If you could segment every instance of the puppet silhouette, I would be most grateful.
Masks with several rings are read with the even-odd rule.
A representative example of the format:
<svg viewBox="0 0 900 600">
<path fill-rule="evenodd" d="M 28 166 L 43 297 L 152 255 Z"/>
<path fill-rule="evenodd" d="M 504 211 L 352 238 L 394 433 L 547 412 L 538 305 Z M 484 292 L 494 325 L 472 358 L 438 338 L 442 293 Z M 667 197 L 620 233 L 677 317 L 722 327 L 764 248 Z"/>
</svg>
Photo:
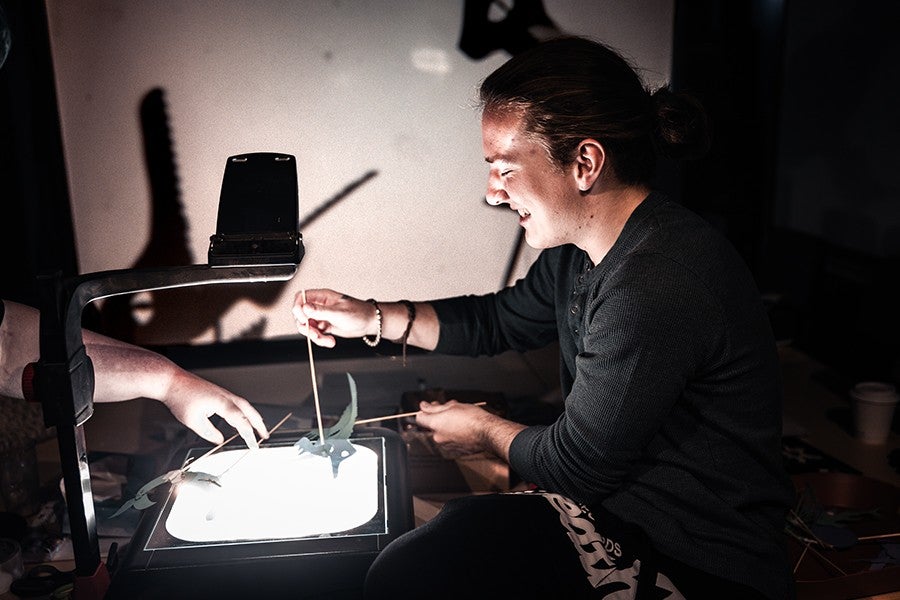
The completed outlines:
<svg viewBox="0 0 900 600">
<path fill-rule="evenodd" d="M 464 7 L 462 29 L 457 47 L 470 58 L 479 61 L 495 51 L 504 50 L 511 54 L 516 54 L 529 48 L 542 41 L 565 34 L 548 16 L 541 0 L 510 0 L 511 4 L 498 0 L 465 0 Z M 513 284 L 513 276 L 525 241 L 524 230 L 519 228 L 500 286 L 507 286 Z M 492 6 L 497 14 L 502 14 L 503 18 L 496 20 L 490 19 Z M 497 209 L 491 205 L 490 209 Z"/>
<path fill-rule="evenodd" d="M 160 290 L 137 295 L 126 295 L 107 298 L 100 310 L 100 328 L 108 335 L 137 344 L 152 345 L 180 344 L 204 334 L 212 329 L 215 342 L 222 342 L 221 319 L 239 301 L 246 300 L 259 307 L 269 308 L 277 301 L 288 281 L 219 286 L 201 286 Z M 192 265 L 196 262 L 188 246 L 188 225 L 184 216 L 176 164 L 163 89 L 157 88 L 147 93 L 140 106 L 140 118 L 144 142 L 144 153 L 151 196 L 152 214 L 149 241 L 131 269 Z M 347 186 L 299 225 L 302 229 L 378 173 L 370 170 L 363 177 Z M 235 339 L 259 339 L 265 331 L 266 318 L 261 311 L 258 318 L 237 335 Z M 211 219 L 208 228 L 210 235 L 215 231 L 215 222 Z"/>
</svg>

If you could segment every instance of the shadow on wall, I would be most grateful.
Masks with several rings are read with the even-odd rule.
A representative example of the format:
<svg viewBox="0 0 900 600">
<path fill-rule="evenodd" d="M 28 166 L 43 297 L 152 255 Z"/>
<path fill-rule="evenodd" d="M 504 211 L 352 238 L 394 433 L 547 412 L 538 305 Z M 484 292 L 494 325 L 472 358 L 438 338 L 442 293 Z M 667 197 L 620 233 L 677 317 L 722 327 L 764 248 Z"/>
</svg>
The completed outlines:
<svg viewBox="0 0 900 600">
<path fill-rule="evenodd" d="M 170 289 L 111 297 L 104 301 L 97 316 L 98 323 L 86 323 L 113 337 L 141 345 L 169 345 L 204 336 L 211 330 L 215 342 L 223 342 L 222 319 L 238 302 L 247 301 L 260 308 L 270 308 L 281 296 L 287 282 L 224 285 L 213 289 L 207 286 Z M 130 269 L 182 266 L 196 264 L 188 243 L 188 229 L 178 179 L 177 159 L 174 153 L 164 89 L 156 88 L 147 93 L 140 105 L 140 119 L 144 144 L 144 154 L 151 195 L 151 227 L 148 244 Z M 521 0 L 508 7 L 490 0 L 466 0 L 458 49 L 473 60 L 480 60 L 497 50 L 515 54 L 545 39 L 564 34 L 547 14 L 542 0 Z M 301 231 L 378 174 L 377 170 L 369 170 L 322 204 L 300 223 Z M 231 339 L 250 340 L 263 338 L 267 321 L 264 311 L 260 310 L 259 319 L 249 319 L 250 325 Z M 521 232 L 514 244 L 502 285 L 509 285 L 524 242 Z"/>
<path fill-rule="evenodd" d="M 239 301 L 248 300 L 256 305 L 271 306 L 278 298 L 287 282 L 274 282 L 211 287 L 205 286 L 172 289 L 111 297 L 104 302 L 100 311 L 100 329 L 109 336 L 140 344 L 167 344 L 176 341 L 167 337 L 176 331 L 180 339 L 197 337 L 212 328 L 217 342 L 222 340 L 220 321 L 224 314 Z M 147 93 L 140 105 L 140 119 L 144 143 L 144 154 L 151 195 L 151 228 L 147 245 L 131 268 L 136 269 L 183 266 L 195 264 L 187 239 L 187 223 L 184 216 L 177 167 L 163 89 L 157 88 Z M 266 323 L 265 317 L 261 317 L 238 337 L 257 338 L 262 332 Z"/>
<path fill-rule="evenodd" d="M 166 345 L 201 336 L 212 328 L 215 342 L 224 342 L 221 325 L 222 317 L 239 302 L 248 301 L 259 307 L 271 307 L 280 297 L 287 282 L 268 282 L 222 286 L 201 286 L 170 289 L 111 297 L 104 302 L 99 314 L 99 328 L 108 335 L 134 343 L 148 345 Z M 187 223 L 184 217 L 175 158 L 163 90 L 156 87 L 145 96 L 140 108 L 145 160 L 151 192 L 151 229 L 148 243 L 131 269 L 185 266 L 196 263 L 188 246 Z M 379 173 L 371 169 L 324 203 L 299 224 L 301 231 Z M 260 339 L 265 331 L 266 319 L 260 310 L 260 316 L 234 338 L 239 339 Z"/>
</svg>

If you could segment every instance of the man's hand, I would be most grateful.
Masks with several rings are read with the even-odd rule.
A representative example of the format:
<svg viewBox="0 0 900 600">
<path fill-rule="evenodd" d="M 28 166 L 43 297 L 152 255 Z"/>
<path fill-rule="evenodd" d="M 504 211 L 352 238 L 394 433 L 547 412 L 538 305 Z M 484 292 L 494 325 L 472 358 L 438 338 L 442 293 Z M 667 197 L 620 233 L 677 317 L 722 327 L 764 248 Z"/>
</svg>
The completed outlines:
<svg viewBox="0 0 900 600">
<path fill-rule="evenodd" d="M 525 426 L 504 419 L 477 406 L 451 400 L 443 404 L 424 402 L 420 403 L 420 412 L 416 417 L 416 424 L 434 431 L 433 440 L 438 444 L 451 446 L 466 453 L 489 452 L 508 462 L 509 458 L 509 448 L 512 440 Z"/>
<path fill-rule="evenodd" d="M 304 335 L 308 335 L 311 340 L 318 345 L 326 347 L 335 347 L 335 337 L 354 338 L 376 333 L 373 327 L 377 327 L 377 321 L 375 317 L 375 308 L 371 303 L 344 295 L 332 290 L 316 289 L 296 294 L 292 312 L 297 322 L 298 331 Z"/>
</svg>

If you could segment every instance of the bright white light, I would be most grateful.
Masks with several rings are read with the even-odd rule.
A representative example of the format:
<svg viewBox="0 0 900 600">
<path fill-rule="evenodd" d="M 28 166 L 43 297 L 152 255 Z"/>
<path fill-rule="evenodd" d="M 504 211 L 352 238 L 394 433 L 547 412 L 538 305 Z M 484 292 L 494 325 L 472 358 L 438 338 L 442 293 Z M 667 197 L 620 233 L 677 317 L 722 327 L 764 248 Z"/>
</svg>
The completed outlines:
<svg viewBox="0 0 900 600">
<path fill-rule="evenodd" d="M 411 52 L 411 61 L 413 65 L 417 70 L 428 73 L 441 75 L 445 75 L 451 71 L 451 63 L 446 51 L 438 48 L 428 47 L 414 48 Z"/>
<path fill-rule="evenodd" d="M 295 447 L 267 447 L 257 451 L 235 450 L 213 454 L 194 463 L 189 470 L 219 475 L 221 486 L 198 480 L 179 484 L 174 502 L 165 526 L 172 536 L 188 542 L 219 542 L 237 540 L 289 539 L 347 531 L 368 522 L 378 510 L 378 456 L 372 449 L 353 444 L 357 451 L 340 464 L 337 478 L 333 477 L 330 458 L 307 454 L 298 455 Z"/>
</svg>

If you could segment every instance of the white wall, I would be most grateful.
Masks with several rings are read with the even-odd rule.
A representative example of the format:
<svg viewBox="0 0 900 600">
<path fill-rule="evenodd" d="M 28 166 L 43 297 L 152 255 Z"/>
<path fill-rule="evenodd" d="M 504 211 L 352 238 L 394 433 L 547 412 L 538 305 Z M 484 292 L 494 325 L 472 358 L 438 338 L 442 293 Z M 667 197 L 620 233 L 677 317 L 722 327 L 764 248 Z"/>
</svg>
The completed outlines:
<svg viewBox="0 0 900 600">
<path fill-rule="evenodd" d="M 150 199 L 138 113 L 143 96 L 156 86 L 165 89 L 184 213 L 189 225 L 188 247 L 195 263 L 205 263 L 209 235 L 215 231 L 216 206 L 227 156 L 256 151 L 284 152 L 297 156 L 301 219 L 371 169 L 379 173 L 302 232 L 307 253 L 297 276 L 265 307 L 244 297 L 193 331 L 146 332 L 135 341 L 145 343 L 228 341 L 258 322 L 264 338 L 295 334 L 288 309 L 294 294 L 303 287 L 329 286 L 359 297 L 426 299 L 446 295 L 494 290 L 500 286 L 519 227 L 513 212 L 488 208 L 482 200 L 487 170 L 482 158 L 479 121 L 473 102 L 477 83 L 509 57 L 501 51 L 475 62 L 456 49 L 462 22 L 463 0 L 280 1 L 198 0 L 47 0 L 80 269 L 83 273 L 131 267 L 149 241 Z M 593 36 L 622 50 L 643 70 L 648 86 L 664 84 L 670 73 L 673 0 L 544 0 L 546 11 L 563 31 Z M 526 251 L 517 271 L 520 275 L 535 256 Z"/>
</svg>

